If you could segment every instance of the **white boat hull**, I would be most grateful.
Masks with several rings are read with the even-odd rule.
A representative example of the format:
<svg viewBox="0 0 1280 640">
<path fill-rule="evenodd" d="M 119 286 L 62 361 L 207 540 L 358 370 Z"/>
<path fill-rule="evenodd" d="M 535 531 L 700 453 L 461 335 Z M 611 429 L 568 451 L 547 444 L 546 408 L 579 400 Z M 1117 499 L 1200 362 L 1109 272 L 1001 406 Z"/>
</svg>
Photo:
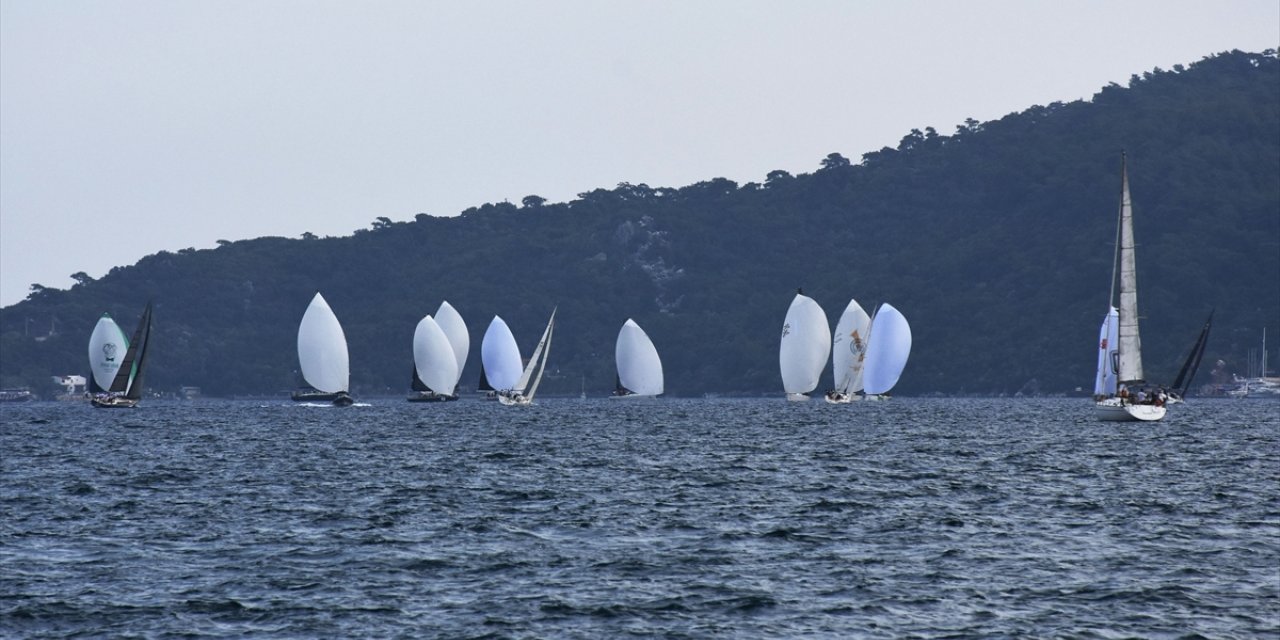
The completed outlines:
<svg viewBox="0 0 1280 640">
<path fill-rule="evenodd" d="M 522 394 L 516 393 L 510 394 L 499 392 L 496 397 L 501 404 L 507 406 L 527 406 L 532 404 L 532 400 Z"/>
<path fill-rule="evenodd" d="M 1166 413 L 1166 407 L 1148 404 L 1141 404 L 1123 403 L 1117 398 L 1109 398 L 1096 403 L 1095 408 L 1097 417 L 1103 421 L 1157 421 L 1163 419 Z"/>
</svg>

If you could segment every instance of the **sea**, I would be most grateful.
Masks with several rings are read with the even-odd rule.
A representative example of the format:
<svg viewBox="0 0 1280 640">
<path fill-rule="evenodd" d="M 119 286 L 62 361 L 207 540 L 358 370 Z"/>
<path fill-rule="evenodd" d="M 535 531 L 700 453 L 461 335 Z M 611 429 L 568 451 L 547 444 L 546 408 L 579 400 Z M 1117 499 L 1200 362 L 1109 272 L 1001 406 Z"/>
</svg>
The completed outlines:
<svg viewBox="0 0 1280 640">
<path fill-rule="evenodd" d="M 410 404 L 399 398 L 370 399 L 346 408 L 268 401 L 146 401 L 135 410 L 98 410 L 81 403 L 40 402 L 0 407 L 0 638 L 1280 638 L 1280 402 L 1191 399 L 1158 423 L 1105 423 L 1095 420 L 1090 400 L 906 398 L 842 405 L 785 402 L 782 398 L 618 400 L 540 397 L 533 407 L 508 407 L 474 398 L 443 404 Z"/>
</svg>

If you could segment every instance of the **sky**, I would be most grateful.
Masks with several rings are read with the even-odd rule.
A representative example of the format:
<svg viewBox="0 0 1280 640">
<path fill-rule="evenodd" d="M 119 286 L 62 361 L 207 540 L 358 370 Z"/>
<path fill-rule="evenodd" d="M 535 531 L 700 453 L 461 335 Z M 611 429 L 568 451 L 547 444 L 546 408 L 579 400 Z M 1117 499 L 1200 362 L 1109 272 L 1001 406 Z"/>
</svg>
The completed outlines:
<svg viewBox="0 0 1280 640">
<path fill-rule="evenodd" d="M 810 173 L 832 151 L 856 161 L 865 153 L 896 144 L 913 128 L 950 133 L 967 118 L 988 121 L 1037 105 L 1088 98 L 1110 82 L 1126 86 L 1130 76 L 1232 50 L 1259 51 L 1280 47 L 1280 3 L 1275 0 L 1062 0 L 901 0 L 582 0 L 377 1 L 277 0 L 0 0 L 0 307 L 22 301 L 32 283 L 66 289 L 78 271 L 95 278 L 151 254 L 262 236 L 346 236 L 383 216 L 401 222 L 421 213 L 451 217 L 470 207 L 538 195 L 554 203 L 624 182 L 674 188 L 718 177 L 760 183 L 771 170 Z"/>
</svg>

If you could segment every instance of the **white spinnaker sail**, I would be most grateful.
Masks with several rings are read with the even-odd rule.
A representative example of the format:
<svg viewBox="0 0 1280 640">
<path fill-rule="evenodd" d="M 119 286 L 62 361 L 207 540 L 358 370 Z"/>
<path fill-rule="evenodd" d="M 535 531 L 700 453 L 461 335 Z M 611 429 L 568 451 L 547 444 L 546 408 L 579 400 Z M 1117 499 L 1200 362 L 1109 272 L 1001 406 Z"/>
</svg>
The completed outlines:
<svg viewBox="0 0 1280 640">
<path fill-rule="evenodd" d="M 462 374 L 469 353 L 470 341 L 468 330 L 461 316 L 447 301 L 443 301 L 434 316 L 434 321 L 444 333 L 450 344 L 455 357 L 457 376 L 453 382 L 454 388 Z"/>
<path fill-rule="evenodd" d="M 781 339 L 779 360 L 784 389 L 789 394 L 807 394 L 816 388 L 831 349 L 831 335 L 824 312 L 814 300 L 802 294 L 797 294 L 789 307 L 784 323 Z"/>
<path fill-rule="evenodd" d="M 419 322 L 415 330 L 413 341 L 413 351 L 415 367 L 419 379 L 436 394 L 453 395 L 458 378 L 456 357 L 450 341 L 435 319 L 428 315 Z"/>
<path fill-rule="evenodd" d="M 88 354 L 92 379 L 102 391 L 110 389 L 128 348 L 128 340 L 120 328 L 105 312 L 97 322 L 91 335 L 88 346 Z"/>
<path fill-rule="evenodd" d="M 496 315 L 488 327 L 482 340 L 481 353 L 485 375 L 491 387 L 496 390 L 513 390 L 522 373 L 522 365 L 518 347 L 514 337 L 504 320 Z"/>
<path fill-rule="evenodd" d="M 349 359 L 345 335 L 337 318 L 321 294 L 316 293 L 304 314 L 298 330 L 297 343 L 299 362 L 304 380 L 312 387 L 322 392 L 331 393 L 348 391 L 349 377 Z"/>
<path fill-rule="evenodd" d="M 1094 394 L 1100 396 L 1111 396 L 1116 394 L 1118 389 L 1117 381 L 1118 351 L 1118 310 L 1112 306 L 1104 319 L 1100 328 L 1098 360 Z"/>
<path fill-rule="evenodd" d="M 661 360 L 655 347 L 645 332 L 632 319 L 628 319 L 622 327 L 617 338 L 615 348 L 615 358 L 620 385 L 636 395 L 658 395 L 664 393 L 664 381 Z"/>
<path fill-rule="evenodd" d="M 862 389 L 863 361 L 871 319 L 855 299 L 851 299 L 838 322 L 832 339 L 832 354 L 834 389 L 842 393 L 854 393 Z"/>
<path fill-rule="evenodd" d="M 863 380 L 865 393 L 872 395 L 884 394 L 891 390 L 898 380 L 908 359 L 912 342 L 910 327 L 905 318 L 898 310 L 888 303 L 883 303 L 877 311 L 869 339 L 864 363 Z"/>
</svg>

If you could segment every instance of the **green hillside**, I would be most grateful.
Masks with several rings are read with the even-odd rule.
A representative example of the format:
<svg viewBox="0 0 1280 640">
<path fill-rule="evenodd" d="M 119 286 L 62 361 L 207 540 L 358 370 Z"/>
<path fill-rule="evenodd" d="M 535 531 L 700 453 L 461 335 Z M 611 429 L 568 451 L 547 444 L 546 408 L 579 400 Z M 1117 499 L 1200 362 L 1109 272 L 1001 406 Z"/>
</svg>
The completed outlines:
<svg viewBox="0 0 1280 640">
<path fill-rule="evenodd" d="M 1144 353 L 1149 380 L 1171 380 L 1209 310 L 1216 307 L 1215 330 L 1205 359 L 1241 372 L 1266 323 L 1280 337 L 1280 61 L 1275 52 L 1234 52 L 1134 76 L 1128 86 L 1105 86 L 1091 100 L 1035 106 L 992 122 L 966 121 L 948 135 L 929 128 L 909 132 L 896 147 L 865 153 L 855 162 L 833 152 L 810 174 L 770 173 L 762 183 L 737 184 L 721 177 L 678 188 L 625 184 L 583 193 L 569 203 L 551 203 L 532 195 L 519 204 L 486 204 L 449 218 L 380 219 L 345 238 L 258 238 L 198 251 L 161 252 L 64 291 L 35 287 L 27 300 L 0 310 L 0 385 L 47 390 L 49 375 L 87 372 L 86 341 L 97 316 L 109 311 L 129 333 L 147 300 L 156 302 L 148 387 L 165 392 L 195 384 L 211 395 L 272 394 L 296 385 L 295 328 L 310 298 L 320 290 L 342 322 L 349 342 L 355 394 L 399 394 L 407 391 L 411 340 L 416 321 L 447 299 L 467 319 L 473 342 L 463 386 L 478 379 L 480 339 L 494 313 L 506 319 L 527 354 L 553 306 L 560 305 L 547 392 L 612 389 L 614 338 L 627 317 L 648 331 L 663 357 L 669 394 L 780 393 L 777 351 L 782 318 L 798 286 L 822 305 L 832 322 L 853 296 L 869 311 L 886 300 L 906 314 L 914 333 L 913 354 L 897 390 L 898 394 L 1060 392 L 1091 386 L 1098 326 L 1106 309 L 1122 150 L 1126 151 L 1135 209 Z"/>
</svg>

